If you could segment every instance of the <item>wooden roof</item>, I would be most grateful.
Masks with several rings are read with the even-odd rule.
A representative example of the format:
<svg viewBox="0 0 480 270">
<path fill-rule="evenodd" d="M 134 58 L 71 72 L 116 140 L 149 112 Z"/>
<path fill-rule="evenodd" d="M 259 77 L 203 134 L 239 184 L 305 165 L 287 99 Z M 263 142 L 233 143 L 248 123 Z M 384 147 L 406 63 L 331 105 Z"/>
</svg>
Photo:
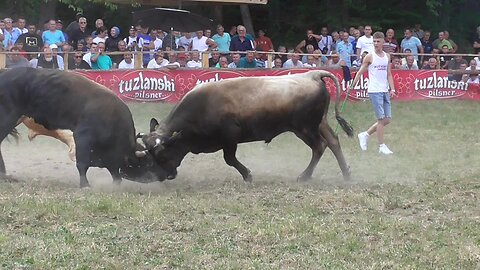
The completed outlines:
<svg viewBox="0 0 480 270">
<path fill-rule="evenodd" d="M 269 0 L 212 0 L 108 0 L 106 1 L 118 4 L 131 4 L 136 3 L 142 5 L 165 6 L 172 6 L 174 7 L 179 5 L 191 3 L 195 2 L 209 4 L 207 3 L 216 4 L 267 4 Z"/>
</svg>

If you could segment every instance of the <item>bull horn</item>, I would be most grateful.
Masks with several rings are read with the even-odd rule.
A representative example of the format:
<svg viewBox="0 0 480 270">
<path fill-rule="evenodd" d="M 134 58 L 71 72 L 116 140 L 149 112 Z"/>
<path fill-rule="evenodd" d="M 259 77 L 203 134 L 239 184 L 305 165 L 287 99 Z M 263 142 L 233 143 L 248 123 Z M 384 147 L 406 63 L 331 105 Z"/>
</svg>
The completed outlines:
<svg viewBox="0 0 480 270">
<path fill-rule="evenodd" d="M 141 138 L 146 134 L 142 133 L 137 133 L 136 138 L 139 139 L 137 138 Z"/>
<path fill-rule="evenodd" d="M 135 153 L 136 157 L 137 157 L 141 158 L 146 156 L 147 154 L 147 150 L 143 150 L 145 151 L 135 151 Z"/>
</svg>

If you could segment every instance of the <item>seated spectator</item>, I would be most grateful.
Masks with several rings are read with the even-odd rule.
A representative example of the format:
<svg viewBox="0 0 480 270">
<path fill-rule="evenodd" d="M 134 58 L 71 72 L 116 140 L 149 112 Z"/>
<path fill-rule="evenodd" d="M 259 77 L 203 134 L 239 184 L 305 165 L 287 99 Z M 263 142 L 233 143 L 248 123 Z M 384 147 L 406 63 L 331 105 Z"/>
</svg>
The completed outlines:
<svg viewBox="0 0 480 270">
<path fill-rule="evenodd" d="M 438 69 L 437 59 L 435 57 L 431 57 L 431 59 L 430 57 L 427 63 L 428 63 L 427 65 L 422 68 L 425 70 L 433 70 Z"/>
<path fill-rule="evenodd" d="M 90 50 L 86 53 L 84 54 L 83 59 L 84 60 L 92 67 L 91 58 L 92 54 L 97 52 L 97 44 L 92 44 Z"/>
<path fill-rule="evenodd" d="M 165 67 L 169 68 L 170 69 L 175 69 L 180 67 L 180 63 L 177 60 L 177 55 L 174 51 L 170 51 L 168 54 L 168 63 Z"/>
<path fill-rule="evenodd" d="M 63 70 L 64 66 L 62 65 L 60 66 L 57 59 L 57 56 L 54 55 L 51 47 L 45 47 L 43 50 L 44 53 L 38 58 L 38 60 L 36 64 L 36 68 L 40 68 L 57 69 Z"/>
<path fill-rule="evenodd" d="M 368 53 L 368 51 L 363 51 L 359 58 L 355 59 L 352 64 L 352 68 L 355 69 L 361 68 L 360 67 L 361 65 L 363 60 Z M 397 55 L 396 57 L 392 57 L 392 63 L 395 65 L 392 67 L 396 67 L 396 69 L 401 69 L 401 60 Z M 395 58 L 397 62 L 393 62 Z"/>
<path fill-rule="evenodd" d="M 287 56 L 288 55 L 284 53 L 287 53 L 287 48 L 285 47 L 286 46 L 280 45 L 277 50 L 277 52 L 282 53 L 283 54 L 278 54 L 274 57 L 279 58 L 282 60 L 282 64 L 288 60 Z"/>
<path fill-rule="evenodd" d="M 310 55 L 309 55 L 307 59 L 307 63 L 305 63 L 304 62 L 303 67 L 311 68 L 315 68 L 316 66 L 315 60 L 314 56 Z"/>
<path fill-rule="evenodd" d="M 239 53 L 233 53 L 232 56 L 232 62 L 228 64 L 228 68 L 238 68 L 240 64 L 240 61 L 241 57 Z"/>
<path fill-rule="evenodd" d="M 406 63 L 403 65 L 401 67 L 402 70 L 417 70 L 419 69 L 416 63 L 415 62 L 414 56 L 410 54 L 406 56 Z"/>
<path fill-rule="evenodd" d="M 123 60 L 125 53 L 129 51 L 127 49 L 126 42 L 123 40 L 119 40 L 117 44 L 117 50 L 114 51 L 118 52 L 122 54 L 113 54 L 110 56 L 115 67 L 118 67 L 119 63 Z"/>
<path fill-rule="evenodd" d="M 190 68 L 202 68 L 202 63 L 199 58 L 199 52 L 197 51 L 192 51 L 191 54 L 191 60 L 187 62 L 187 67 Z"/>
<path fill-rule="evenodd" d="M 257 62 L 255 58 L 255 53 L 252 51 L 248 51 L 246 54 L 246 56 L 241 58 L 239 62 L 239 68 L 257 68 Z"/>
<path fill-rule="evenodd" d="M 283 65 L 284 68 L 299 68 L 303 67 L 303 63 L 300 60 L 300 56 L 298 52 L 296 52 L 290 55 L 291 58 L 286 61 Z"/>
<path fill-rule="evenodd" d="M 211 59 L 210 57 L 208 61 L 209 63 L 209 67 L 216 67 L 217 63 L 219 63 L 220 56 L 220 52 L 217 50 L 213 50 L 211 54 Z"/>
<path fill-rule="evenodd" d="M 306 48 L 307 54 L 303 55 L 301 59 L 302 64 L 303 63 L 307 63 L 308 59 L 308 54 L 314 54 L 314 47 L 310 44 L 306 46 Z"/>
<path fill-rule="evenodd" d="M 282 68 L 283 65 L 282 60 L 281 58 L 277 57 L 276 57 L 273 62 L 272 68 Z"/>
<path fill-rule="evenodd" d="M 179 62 L 179 67 L 183 68 L 187 67 L 187 60 L 188 62 L 187 55 L 184 53 L 179 53 L 177 59 L 178 64 Z"/>
<path fill-rule="evenodd" d="M 268 66 L 265 60 L 263 59 L 265 58 L 264 54 L 263 54 L 258 51 L 256 51 L 255 54 L 255 59 L 257 64 L 257 68 L 266 68 Z"/>
<path fill-rule="evenodd" d="M 392 69 L 402 69 L 402 60 L 399 55 L 396 55 L 392 56 Z M 364 58 L 366 54 L 362 56 L 362 60 Z M 414 58 L 413 60 L 415 60 Z M 360 67 L 359 65 L 358 67 Z"/>
<path fill-rule="evenodd" d="M 164 57 L 163 53 L 159 52 L 158 51 L 155 57 L 155 58 L 150 60 L 147 66 L 148 69 L 152 69 L 161 68 L 167 66 L 169 62 L 166 58 L 165 60 Z"/>
<path fill-rule="evenodd" d="M 332 69 L 337 69 L 341 68 L 342 64 L 342 63 L 339 56 L 336 52 L 332 52 L 331 58 L 327 61 L 326 66 L 327 68 Z"/>
<path fill-rule="evenodd" d="M 75 70 L 76 69 L 91 69 L 90 65 L 84 60 L 83 59 L 83 52 L 81 51 L 76 51 L 73 57 L 74 59 L 73 64 L 71 65 L 69 65 L 69 69 Z"/>
<path fill-rule="evenodd" d="M 9 51 L 15 54 L 9 54 L 6 60 L 6 68 L 29 67 L 31 65 L 30 64 L 28 60 L 23 56 L 20 53 L 20 51 L 18 47 L 14 46 Z"/>
<path fill-rule="evenodd" d="M 105 43 L 106 47 L 106 51 L 109 52 L 117 51 L 118 49 L 118 42 L 122 40 L 121 36 L 120 35 L 120 28 L 116 26 L 113 26 L 110 30 L 110 35 L 106 39 Z"/>
<path fill-rule="evenodd" d="M 134 69 L 135 67 L 134 63 L 133 54 L 130 52 L 128 52 L 124 54 L 123 59 L 119 64 L 118 67 L 118 69 Z"/>
<path fill-rule="evenodd" d="M 91 57 L 92 69 L 97 70 L 108 70 L 112 69 L 113 65 L 113 63 L 111 59 L 108 55 L 105 54 L 105 43 L 101 42 L 97 44 L 97 52 L 93 53 Z"/>
<path fill-rule="evenodd" d="M 222 55 L 219 59 L 219 61 L 215 67 L 218 68 L 228 68 L 228 61 L 227 57 L 223 56 Z"/>
<path fill-rule="evenodd" d="M 440 69 L 446 69 L 448 63 L 451 58 L 451 57 L 447 55 L 450 53 L 450 50 L 447 45 L 443 45 L 441 51 L 441 53 L 439 57 L 439 61 Z"/>
<path fill-rule="evenodd" d="M 463 74 L 462 79 L 462 81 L 467 82 L 474 82 L 477 80 L 478 82 L 478 74 L 476 77 L 475 74 Z M 476 63 L 478 62 L 473 59 L 469 61 L 469 66 L 464 69 L 467 71 L 477 70 L 478 64 Z"/>
</svg>

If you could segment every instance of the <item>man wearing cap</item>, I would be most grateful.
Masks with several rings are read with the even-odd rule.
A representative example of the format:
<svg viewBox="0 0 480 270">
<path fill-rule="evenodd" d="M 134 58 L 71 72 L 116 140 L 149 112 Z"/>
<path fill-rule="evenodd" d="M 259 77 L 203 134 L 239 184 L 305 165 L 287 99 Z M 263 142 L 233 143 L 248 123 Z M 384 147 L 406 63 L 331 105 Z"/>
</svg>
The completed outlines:
<svg viewBox="0 0 480 270">
<path fill-rule="evenodd" d="M 61 20 L 57 20 L 56 23 L 56 29 L 62 32 L 64 36 L 65 42 L 66 43 L 70 42 L 69 41 L 68 35 L 67 33 L 63 31 L 63 22 Z"/>
<path fill-rule="evenodd" d="M 127 45 L 128 50 L 133 51 L 138 51 L 142 49 L 144 42 L 143 38 L 142 38 L 139 36 L 138 35 L 135 26 L 131 25 L 129 29 L 129 36 L 124 39 L 124 40 Z"/>
<path fill-rule="evenodd" d="M 42 37 L 42 39 L 45 45 L 49 45 L 56 44 L 58 48 L 58 46 L 62 46 L 65 42 L 65 38 L 62 31 L 57 30 L 56 21 L 52 19 L 48 21 L 48 26 L 49 30 L 43 32 Z"/>
</svg>

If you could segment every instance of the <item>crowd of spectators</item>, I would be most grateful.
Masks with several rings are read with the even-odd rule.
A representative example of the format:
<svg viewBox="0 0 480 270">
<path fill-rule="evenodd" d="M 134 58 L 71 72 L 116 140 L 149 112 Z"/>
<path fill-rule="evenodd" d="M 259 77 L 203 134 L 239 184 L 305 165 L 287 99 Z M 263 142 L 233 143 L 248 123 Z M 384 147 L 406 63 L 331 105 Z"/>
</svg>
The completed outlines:
<svg viewBox="0 0 480 270">
<path fill-rule="evenodd" d="M 21 17 L 14 22 L 10 17 L 0 21 L 0 48 L 13 52 L 7 57 L 7 67 L 28 66 L 43 68 L 64 69 L 66 53 L 68 57 L 68 69 L 131 69 L 139 66 L 145 68 L 203 68 L 202 53 L 208 53 L 208 67 L 215 68 L 310 68 L 314 67 L 337 68 L 344 66 L 358 69 L 364 55 L 373 51 L 372 27 L 368 25 L 349 28 L 330 32 L 327 27 L 322 27 L 318 35 L 311 29 L 306 30 L 306 37 L 294 48 L 288 48 L 283 45 L 278 46 L 276 52 L 272 42 L 264 30 L 258 30 L 255 36 L 249 35 L 243 25 L 232 26 L 227 33 L 222 25 L 217 25 L 215 33 L 210 29 L 199 30 L 193 33 L 173 31 L 165 32 L 160 29 L 152 29 L 139 22 L 125 31 L 116 26 L 106 27 L 102 19 L 96 19 L 93 33 L 88 30 L 88 21 L 79 13 L 77 19 L 65 28 L 62 21 L 51 19 L 43 25 L 43 29 L 37 29 L 35 24 L 28 23 Z M 448 31 L 440 31 L 435 39 L 430 31 L 424 30 L 417 23 L 414 27 L 405 29 L 403 39 L 395 39 L 395 29 L 387 29 L 385 33 L 384 51 L 392 54 L 392 68 L 407 70 L 430 69 L 476 69 L 479 58 L 475 57 L 470 63 L 457 54 L 464 52 L 451 38 Z M 480 54 L 480 25 L 472 45 L 476 53 Z M 135 63 L 134 53 L 142 52 L 141 63 Z M 274 57 L 268 60 L 267 53 L 271 53 Z"/>
</svg>

